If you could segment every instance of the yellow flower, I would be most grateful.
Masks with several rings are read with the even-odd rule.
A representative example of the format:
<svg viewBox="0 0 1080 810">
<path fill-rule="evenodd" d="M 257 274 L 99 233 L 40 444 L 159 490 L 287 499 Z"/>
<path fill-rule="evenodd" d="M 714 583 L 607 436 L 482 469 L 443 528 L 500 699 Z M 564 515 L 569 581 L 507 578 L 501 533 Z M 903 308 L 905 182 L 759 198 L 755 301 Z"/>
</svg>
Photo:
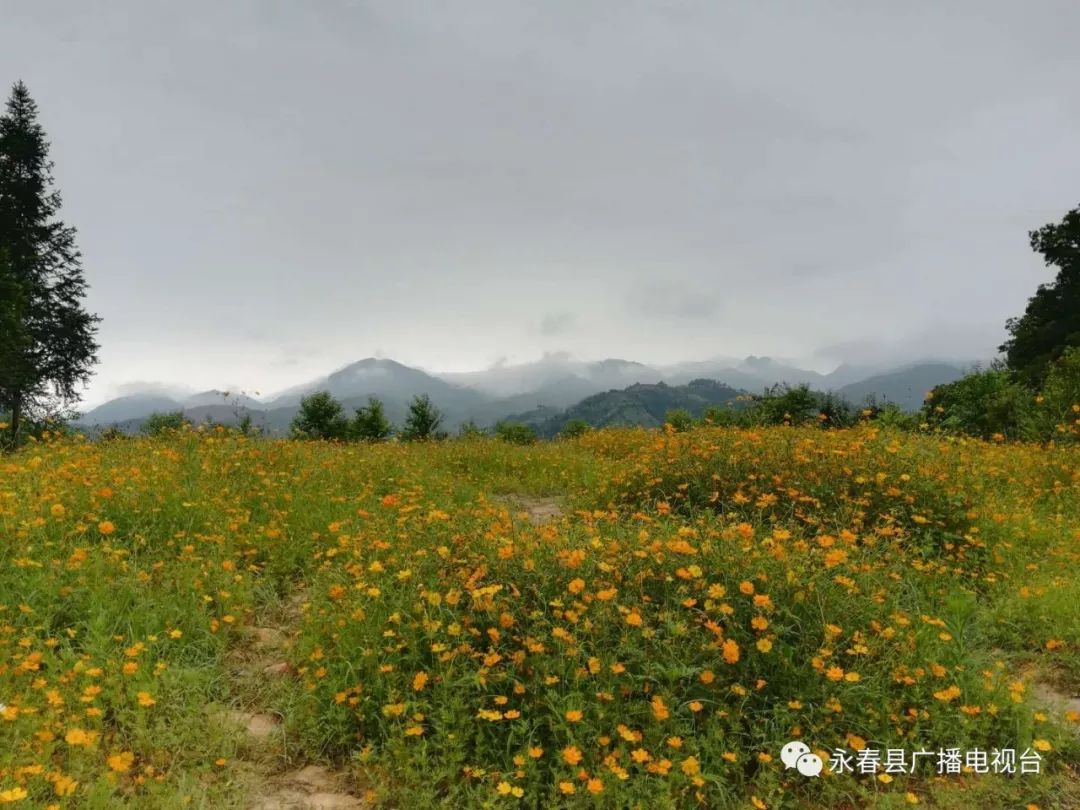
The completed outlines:
<svg viewBox="0 0 1080 810">
<path fill-rule="evenodd" d="M 148 708 L 156 704 L 156 701 L 148 692 L 142 691 L 137 693 L 137 700 L 140 706 Z"/>
<path fill-rule="evenodd" d="M 422 691 L 429 680 L 429 675 L 424 672 L 417 672 L 414 676 L 412 682 L 412 688 L 416 691 Z"/>
<path fill-rule="evenodd" d="M 1032 744 L 1038 750 L 1043 752 L 1047 752 L 1052 750 L 1053 746 L 1049 741 L 1039 738 L 1041 739 L 1035 739 Z"/>
<path fill-rule="evenodd" d="M 134 754 L 131 752 L 121 752 L 108 757 L 107 763 L 112 770 L 119 773 L 125 773 L 130 769 L 134 761 Z"/>
<path fill-rule="evenodd" d="M 846 738 L 846 740 L 849 746 L 856 751 L 860 751 L 866 748 L 867 743 L 865 739 L 857 735 L 849 733 Z"/>
<path fill-rule="evenodd" d="M 763 653 L 768 653 L 772 648 L 772 641 L 767 638 L 763 638 L 756 641 L 756 646 L 759 651 Z"/>
<path fill-rule="evenodd" d="M 690 776 L 694 776 L 700 773 L 700 764 L 696 757 L 690 756 L 681 763 L 680 768 L 685 775 Z"/>
<path fill-rule="evenodd" d="M 77 746 L 75 745 L 90 746 L 97 740 L 97 732 L 86 731 L 79 728 L 72 728 L 65 734 L 65 741 L 70 745 Z"/>
<path fill-rule="evenodd" d="M 583 717 L 583 711 L 574 709 L 566 711 L 565 718 L 568 722 L 572 723 L 576 723 L 581 721 Z"/>
<path fill-rule="evenodd" d="M 597 794 L 601 793 L 603 791 L 604 787 L 602 780 L 598 778 L 593 778 L 588 780 L 587 784 L 587 788 L 590 793 Z"/>
<path fill-rule="evenodd" d="M 573 795 L 576 791 L 576 787 L 572 782 L 566 781 L 560 781 L 558 786 L 560 791 L 565 795 Z"/>
</svg>

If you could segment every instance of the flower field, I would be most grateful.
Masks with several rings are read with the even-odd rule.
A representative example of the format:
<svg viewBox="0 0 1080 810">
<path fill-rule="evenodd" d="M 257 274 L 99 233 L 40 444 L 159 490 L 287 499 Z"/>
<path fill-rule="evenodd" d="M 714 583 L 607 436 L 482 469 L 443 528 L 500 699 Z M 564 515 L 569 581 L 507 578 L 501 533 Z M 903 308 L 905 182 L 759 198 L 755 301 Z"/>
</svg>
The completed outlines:
<svg viewBox="0 0 1080 810">
<path fill-rule="evenodd" d="M 735 808 L 1080 807 L 1080 717 L 1067 698 L 1080 689 L 1080 451 L 860 429 L 606 430 L 573 440 L 519 447 L 489 439 L 365 446 L 253 440 L 221 432 L 186 431 L 163 439 L 40 442 L 0 460 L 0 804 L 30 807 L 302 807 L 305 799 L 270 795 L 268 786 L 311 763 L 329 768 L 359 806 Z M 800 774 L 781 762 L 780 748 L 795 739 L 828 762 L 837 750 L 1013 749 L 1039 757 L 1038 774 L 934 771 Z M 255 739 L 228 716 L 271 717 L 272 729 Z M 529 520 L 530 502 L 552 505 L 543 519 Z M 268 636 L 281 637 L 270 653 L 257 649 Z"/>
</svg>

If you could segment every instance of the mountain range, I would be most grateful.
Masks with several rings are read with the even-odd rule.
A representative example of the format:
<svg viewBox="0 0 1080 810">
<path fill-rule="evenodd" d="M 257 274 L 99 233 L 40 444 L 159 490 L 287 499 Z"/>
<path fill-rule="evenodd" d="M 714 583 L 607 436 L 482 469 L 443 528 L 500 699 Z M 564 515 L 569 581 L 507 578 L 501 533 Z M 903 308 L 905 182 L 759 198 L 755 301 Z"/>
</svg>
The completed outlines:
<svg viewBox="0 0 1080 810">
<path fill-rule="evenodd" d="M 427 394 L 445 415 L 445 426 L 453 430 L 468 420 L 485 427 L 512 415 L 529 414 L 532 422 L 577 408 L 602 422 L 602 405 L 587 399 L 606 392 L 621 392 L 619 413 L 635 413 L 634 424 L 654 424 L 663 414 L 650 411 L 650 386 L 665 385 L 664 397 L 671 398 L 673 387 L 695 383 L 688 400 L 674 406 L 694 410 L 729 399 L 741 392 L 755 393 L 775 384 L 806 384 L 817 390 L 835 392 L 857 405 L 872 396 L 912 411 L 920 406 L 927 390 L 958 378 L 967 370 L 960 364 L 930 361 L 886 369 L 842 365 L 828 374 L 798 368 L 767 357 L 721 358 L 658 367 L 616 358 L 586 363 L 551 354 L 538 361 L 463 373 L 431 373 L 384 358 L 368 358 L 349 364 L 326 375 L 262 399 L 217 389 L 177 398 L 152 389 L 112 399 L 82 415 L 76 422 L 85 427 L 115 426 L 134 432 L 151 413 L 181 411 L 193 422 L 213 421 L 233 425 L 244 415 L 272 435 L 286 432 L 304 395 L 326 389 L 344 405 L 349 415 L 372 395 L 384 401 L 388 417 L 397 424 L 404 420 L 409 402 L 416 394 Z M 713 387 L 697 383 L 702 380 L 714 383 Z"/>
</svg>

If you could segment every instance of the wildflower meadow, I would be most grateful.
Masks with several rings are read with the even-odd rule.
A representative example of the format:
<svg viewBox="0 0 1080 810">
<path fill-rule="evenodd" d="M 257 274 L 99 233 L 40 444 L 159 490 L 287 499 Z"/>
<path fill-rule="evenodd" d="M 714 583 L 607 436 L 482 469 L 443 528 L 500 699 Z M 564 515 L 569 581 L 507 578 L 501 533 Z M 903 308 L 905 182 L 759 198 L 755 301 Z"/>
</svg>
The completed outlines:
<svg viewBox="0 0 1080 810">
<path fill-rule="evenodd" d="M 161 437 L 99 441 L 45 437 L 0 461 L 0 804 L 29 807 L 863 808 L 1080 807 L 1077 689 L 1080 679 L 1080 456 L 1076 449 L 898 433 L 866 425 L 850 429 L 793 428 L 594 431 L 579 438 L 521 446 L 482 437 L 439 442 L 352 444 L 255 439 L 224 430 L 183 429 Z M 1038 769 L 1007 771 L 968 757 L 955 769 L 884 767 L 887 751 L 1015 751 Z M 816 777 L 784 765 L 780 749 L 795 740 L 827 764 Z M 859 765 L 844 773 L 838 751 Z"/>
</svg>

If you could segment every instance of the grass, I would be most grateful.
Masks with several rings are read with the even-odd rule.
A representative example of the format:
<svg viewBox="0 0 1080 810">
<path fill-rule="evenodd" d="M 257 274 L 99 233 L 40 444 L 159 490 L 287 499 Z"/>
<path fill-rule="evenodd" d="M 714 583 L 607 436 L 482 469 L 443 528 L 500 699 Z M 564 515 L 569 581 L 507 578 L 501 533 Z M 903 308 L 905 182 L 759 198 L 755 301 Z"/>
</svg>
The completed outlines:
<svg viewBox="0 0 1080 810">
<path fill-rule="evenodd" d="M 0 801 L 36 807 L 244 807 L 273 775 L 316 761 L 349 775 L 373 805 L 473 807 L 1079 807 L 1077 719 L 1038 703 L 1036 685 L 1080 686 L 1080 452 L 859 429 L 694 430 L 681 435 L 628 428 L 524 447 L 479 438 L 435 444 L 362 446 L 251 440 L 223 433 L 182 432 L 168 437 L 95 443 L 61 440 L 31 445 L 0 464 Z M 1033 748 L 1042 756 L 1040 775 L 835 775 L 807 780 L 781 764 L 780 747 L 799 738 L 825 758 L 835 749 Z M 254 626 L 279 626 L 291 640 L 283 652 L 294 675 L 268 680 L 243 665 Z M 228 707 L 282 716 L 281 733 L 260 749 L 219 719 Z M 561 497 L 564 517 L 540 527 L 519 518 L 509 496 Z"/>
</svg>

